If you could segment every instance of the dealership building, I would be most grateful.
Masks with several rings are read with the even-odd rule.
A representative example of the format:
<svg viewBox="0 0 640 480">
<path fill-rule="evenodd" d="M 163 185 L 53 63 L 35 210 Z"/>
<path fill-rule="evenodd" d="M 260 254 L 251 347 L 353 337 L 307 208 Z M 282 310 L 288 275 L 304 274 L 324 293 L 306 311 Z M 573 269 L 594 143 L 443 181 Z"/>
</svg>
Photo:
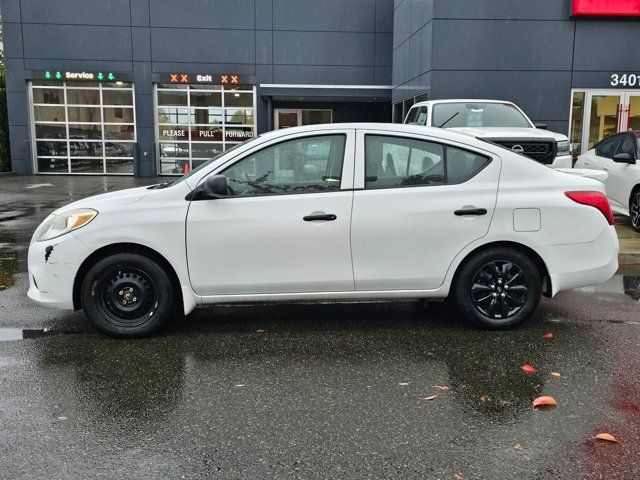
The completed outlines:
<svg viewBox="0 0 640 480">
<path fill-rule="evenodd" d="M 550 130 L 569 134 L 575 154 L 585 151 L 606 135 L 631 128 L 640 130 L 640 0 L 255 0 L 1 0 L 12 162 L 12 170 L 21 174 L 178 175 L 240 142 L 269 130 L 307 124 L 350 121 L 399 122 L 414 102 L 426 99 L 471 98 L 505 99 L 517 103 L 534 121 L 547 124 Z"/>
</svg>

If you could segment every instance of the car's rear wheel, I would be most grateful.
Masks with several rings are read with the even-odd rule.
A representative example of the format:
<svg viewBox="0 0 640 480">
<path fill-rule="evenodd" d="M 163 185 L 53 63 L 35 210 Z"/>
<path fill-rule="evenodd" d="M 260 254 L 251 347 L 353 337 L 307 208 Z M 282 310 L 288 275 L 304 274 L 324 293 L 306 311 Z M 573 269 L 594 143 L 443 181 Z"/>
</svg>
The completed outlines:
<svg viewBox="0 0 640 480">
<path fill-rule="evenodd" d="M 511 328 L 522 324 L 532 316 L 540 300 L 542 284 L 540 271 L 530 257 L 518 250 L 511 248 L 491 248 L 475 255 L 463 264 L 454 284 L 452 290 L 456 304 L 468 320 L 481 327 L 493 329 Z"/>
<path fill-rule="evenodd" d="M 636 189 L 632 193 L 630 201 L 629 210 L 630 218 L 632 227 L 638 231 L 640 231 L 640 187 L 636 187 Z"/>
<path fill-rule="evenodd" d="M 89 269 L 81 285 L 81 300 L 83 309 L 91 321 L 101 330 L 111 335 L 122 337 L 136 337 L 148 335 L 156 330 L 166 322 L 173 312 L 174 296 L 171 281 L 166 271 L 154 261 L 143 255 L 132 253 L 119 253 L 100 260 Z"/>
</svg>

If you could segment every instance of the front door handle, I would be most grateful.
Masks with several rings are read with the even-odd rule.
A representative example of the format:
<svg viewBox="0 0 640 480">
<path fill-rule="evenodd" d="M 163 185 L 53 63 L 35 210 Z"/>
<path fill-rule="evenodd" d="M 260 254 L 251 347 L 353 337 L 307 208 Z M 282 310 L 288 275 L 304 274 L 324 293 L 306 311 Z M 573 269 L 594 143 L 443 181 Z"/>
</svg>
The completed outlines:
<svg viewBox="0 0 640 480">
<path fill-rule="evenodd" d="M 462 209 L 454 211 L 454 215 L 458 216 L 473 215 L 483 215 L 487 214 L 487 210 L 483 208 L 471 208 L 467 209 Z"/>
<path fill-rule="evenodd" d="M 308 215 L 303 217 L 304 222 L 305 221 L 333 221 L 337 219 L 337 216 L 334 214 L 311 214 L 313 215 Z"/>
<path fill-rule="evenodd" d="M 603 170 L 610 170 L 611 168 L 612 167 L 608 165 L 604 165 L 606 166 L 603 166 Z"/>
</svg>

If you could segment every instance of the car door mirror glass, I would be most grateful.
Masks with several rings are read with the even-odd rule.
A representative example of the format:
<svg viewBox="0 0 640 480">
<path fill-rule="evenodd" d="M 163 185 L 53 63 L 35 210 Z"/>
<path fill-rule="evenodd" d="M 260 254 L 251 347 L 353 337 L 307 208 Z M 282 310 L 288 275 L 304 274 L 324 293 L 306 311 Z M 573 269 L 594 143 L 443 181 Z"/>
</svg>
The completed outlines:
<svg viewBox="0 0 640 480">
<path fill-rule="evenodd" d="M 213 199 L 226 197 L 228 194 L 228 190 L 227 179 L 225 175 L 217 174 L 219 175 L 211 175 L 206 178 L 203 184 L 203 198 L 208 199 Z"/>
<path fill-rule="evenodd" d="M 635 163 L 635 161 L 629 153 L 622 152 L 617 154 L 613 156 L 613 160 L 616 162 L 621 163 Z"/>
</svg>

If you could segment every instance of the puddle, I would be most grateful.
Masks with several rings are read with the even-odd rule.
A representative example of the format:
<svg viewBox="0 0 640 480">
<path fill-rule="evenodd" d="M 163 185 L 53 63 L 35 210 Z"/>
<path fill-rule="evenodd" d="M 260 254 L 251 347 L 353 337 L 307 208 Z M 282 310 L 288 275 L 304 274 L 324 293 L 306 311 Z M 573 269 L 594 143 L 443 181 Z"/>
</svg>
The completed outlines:
<svg viewBox="0 0 640 480">
<path fill-rule="evenodd" d="M 602 284 L 594 286 L 581 288 L 577 289 L 580 291 L 592 293 L 617 293 L 624 294 L 636 301 L 640 301 L 640 275 L 623 275 L 619 274 L 613 276 L 610 280 Z"/>
<path fill-rule="evenodd" d="M 42 329 L 28 329 L 6 328 L 0 328 L 0 341 L 10 341 L 21 340 L 26 339 L 37 338 L 47 335 L 50 330 L 46 327 Z"/>
<path fill-rule="evenodd" d="M 17 255 L 16 253 L 0 249 L 0 291 L 2 291 L 12 287 L 15 282 L 15 276 L 19 271 L 19 267 Z"/>
</svg>

